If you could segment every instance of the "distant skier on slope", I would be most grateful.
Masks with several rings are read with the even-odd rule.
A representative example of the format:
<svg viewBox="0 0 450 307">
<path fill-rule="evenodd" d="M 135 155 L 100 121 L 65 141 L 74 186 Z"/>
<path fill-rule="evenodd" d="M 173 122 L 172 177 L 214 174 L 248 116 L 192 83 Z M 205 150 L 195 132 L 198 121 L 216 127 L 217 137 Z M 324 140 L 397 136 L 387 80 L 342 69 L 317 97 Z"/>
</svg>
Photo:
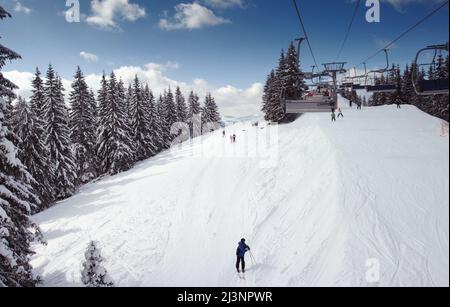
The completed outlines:
<svg viewBox="0 0 450 307">
<path fill-rule="evenodd" d="M 340 117 L 344 118 L 344 116 L 342 112 L 341 108 L 338 108 L 338 112 L 339 112 L 337 117 L 339 118 Z"/>
<path fill-rule="evenodd" d="M 401 106 L 403 102 L 400 98 L 397 98 L 395 101 L 396 105 L 398 109 L 401 109 Z"/>
<path fill-rule="evenodd" d="M 237 258 L 236 268 L 239 274 L 241 272 L 240 270 L 240 266 L 242 263 L 242 272 L 245 273 L 245 256 L 246 252 L 250 251 L 250 247 L 246 244 L 246 240 L 244 239 L 243 239 L 237 244 L 239 244 L 236 252 Z"/>
<path fill-rule="evenodd" d="M 335 110 L 333 110 L 331 115 L 331 119 L 334 123 L 336 120 L 336 114 Z"/>
</svg>

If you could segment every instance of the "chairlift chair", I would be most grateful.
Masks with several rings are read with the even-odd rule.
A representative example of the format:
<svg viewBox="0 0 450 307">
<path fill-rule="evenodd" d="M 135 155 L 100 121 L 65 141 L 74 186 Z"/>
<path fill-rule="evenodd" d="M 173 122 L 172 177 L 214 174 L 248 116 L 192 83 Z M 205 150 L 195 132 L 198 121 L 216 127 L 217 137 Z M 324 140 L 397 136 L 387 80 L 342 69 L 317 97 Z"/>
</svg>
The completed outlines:
<svg viewBox="0 0 450 307">
<path fill-rule="evenodd" d="M 366 86 L 365 85 L 357 84 L 353 84 L 351 88 L 352 91 L 357 90 L 361 90 L 366 89 Z"/>
<path fill-rule="evenodd" d="M 419 66 L 436 66 L 436 61 L 437 53 L 444 51 L 449 52 L 449 44 L 448 42 L 445 44 L 428 46 L 418 51 L 418 52 L 415 58 L 413 70 L 412 75 L 412 81 L 414 89 L 417 95 L 423 96 L 442 95 L 449 95 L 449 79 L 430 79 L 416 80 L 419 72 L 418 69 Z M 427 51 L 434 51 L 434 56 L 432 62 L 428 64 L 419 64 L 418 61 L 421 55 Z"/>
<path fill-rule="evenodd" d="M 321 112 L 330 112 L 337 108 L 337 100 L 335 97 L 336 87 L 334 87 L 332 91 L 329 92 L 329 96 L 324 95 L 320 94 L 316 94 L 310 97 L 301 96 L 295 97 L 287 97 L 286 89 L 284 87 L 282 90 L 280 99 L 282 104 L 284 105 L 286 114 L 297 114 Z M 329 76 L 329 72 L 322 72 L 314 73 L 314 66 L 311 73 L 301 73 L 298 77 L 299 81 L 301 77 L 312 80 L 313 84 L 315 78 L 319 78 L 319 84 L 315 85 L 319 88 L 323 86 L 321 79 L 322 77 Z M 301 44 L 304 40 L 304 37 L 296 40 L 298 43 L 298 56 L 297 63 L 300 67 L 300 58 Z M 329 88 L 329 85 L 327 84 L 326 88 Z"/>
<path fill-rule="evenodd" d="M 368 83 L 369 75 L 373 73 L 374 75 L 373 80 L 377 79 L 376 78 L 376 74 L 384 74 L 392 71 L 389 66 L 389 59 L 388 50 L 384 49 L 385 54 L 386 58 L 386 68 L 377 70 L 372 70 L 368 72 L 367 73 L 365 79 L 365 84 L 367 92 L 374 93 L 393 93 L 397 91 L 398 89 L 396 84 L 382 84 L 368 85 Z"/>
<path fill-rule="evenodd" d="M 367 66 L 365 62 L 364 63 L 364 74 L 360 75 L 357 75 L 356 68 L 355 66 L 354 71 L 354 76 L 349 78 L 351 79 L 353 84 L 352 83 L 351 90 L 353 91 L 358 90 L 362 90 L 366 89 L 366 85 L 362 85 L 361 82 L 362 80 L 364 84 L 365 83 L 367 72 Z"/>
</svg>

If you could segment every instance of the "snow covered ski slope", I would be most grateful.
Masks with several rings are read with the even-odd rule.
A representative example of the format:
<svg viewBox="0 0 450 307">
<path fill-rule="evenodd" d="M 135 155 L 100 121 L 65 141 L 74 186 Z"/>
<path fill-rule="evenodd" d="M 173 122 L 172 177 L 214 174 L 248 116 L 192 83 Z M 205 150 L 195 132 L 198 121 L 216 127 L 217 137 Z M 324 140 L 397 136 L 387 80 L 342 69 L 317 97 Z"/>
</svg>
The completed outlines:
<svg viewBox="0 0 450 307">
<path fill-rule="evenodd" d="M 138 165 L 131 171 L 85 186 L 77 195 L 34 217 L 41 227 L 48 242 L 47 246 L 35 245 L 36 255 L 32 262 L 36 273 L 43 277 L 45 286 L 81 286 L 80 275 L 85 250 L 90 240 L 96 240 L 102 248 L 106 268 L 118 286 L 449 286 L 449 137 L 441 135 L 441 121 L 429 116 L 410 106 L 404 106 L 402 110 L 388 106 L 360 110 L 343 108 L 345 118 L 331 124 L 330 114 L 306 114 L 293 123 L 279 127 L 279 159 L 273 168 L 262 168 L 257 158 L 198 157 L 199 139 L 184 148 L 162 154 Z M 205 138 L 202 144 L 234 151 L 248 145 L 244 141 L 251 128 L 229 128 L 226 133 L 237 133 L 237 144 L 231 144 L 228 137 L 222 139 L 222 130 Z M 248 271 L 245 280 L 238 278 L 234 268 L 237 243 L 242 237 L 246 238 L 256 259 L 256 264 L 247 256 Z"/>
</svg>

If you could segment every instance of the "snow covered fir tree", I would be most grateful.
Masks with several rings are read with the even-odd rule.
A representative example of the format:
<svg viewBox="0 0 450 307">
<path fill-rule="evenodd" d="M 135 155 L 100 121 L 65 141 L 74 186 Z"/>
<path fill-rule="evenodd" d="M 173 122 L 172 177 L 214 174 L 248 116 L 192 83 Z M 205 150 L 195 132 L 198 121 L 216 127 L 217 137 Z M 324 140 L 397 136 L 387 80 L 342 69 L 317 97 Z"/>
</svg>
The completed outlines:
<svg viewBox="0 0 450 307">
<path fill-rule="evenodd" d="M 15 287 L 19 286 L 28 287 L 35 286 L 37 282 L 29 262 L 29 258 L 32 254 L 30 243 L 36 239 L 36 235 L 31 229 L 36 228 L 28 217 L 34 209 L 38 207 L 41 203 L 33 188 L 37 183 L 19 158 L 19 150 L 18 146 L 21 140 L 13 131 L 11 113 L 12 115 L 11 104 L 7 102 L 15 98 L 13 91 L 18 87 L 3 76 L 2 70 L 7 61 L 20 59 L 20 55 L 0 43 L 0 286 Z M 0 6 L 0 21 L 12 16 Z M 26 117 L 24 121 L 30 121 L 30 117 Z M 22 99 L 18 104 L 23 104 Z M 23 126 L 29 126 L 29 122 Z M 33 141 L 37 141 L 32 136 Z"/>
<path fill-rule="evenodd" d="M 286 53 L 282 51 L 279 59 L 277 68 L 268 75 L 264 88 L 262 106 L 262 110 L 265 115 L 265 120 L 272 122 L 281 122 L 288 117 L 285 113 L 284 107 L 282 103 L 282 95 L 287 98 L 297 97 L 302 94 L 305 84 L 303 77 L 300 70 L 300 63 L 298 63 L 298 53 L 293 43 L 291 43 L 288 48 L 288 52 Z"/>
<path fill-rule="evenodd" d="M 89 244 L 87 249 L 85 253 L 85 261 L 83 264 L 83 269 L 81 275 L 82 276 L 81 281 L 88 287 L 114 287 L 114 282 L 103 265 L 104 259 L 101 254 L 101 251 L 98 247 L 96 242 L 92 241 Z"/>
</svg>

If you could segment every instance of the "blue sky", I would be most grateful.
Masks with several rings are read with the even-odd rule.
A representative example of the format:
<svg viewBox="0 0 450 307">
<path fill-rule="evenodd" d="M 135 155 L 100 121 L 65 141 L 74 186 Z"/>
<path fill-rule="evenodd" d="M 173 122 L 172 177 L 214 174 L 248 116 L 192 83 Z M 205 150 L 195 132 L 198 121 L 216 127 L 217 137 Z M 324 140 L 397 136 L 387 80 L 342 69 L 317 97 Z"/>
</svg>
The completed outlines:
<svg viewBox="0 0 450 307">
<path fill-rule="evenodd" d="M 67 23 L 63 13 L 66 9 L 64 0 L 0 0 L 0 4 L 13 13 L 13 19 L 1 22 L 0 33 L 2 37 L 1 42 L 21 54 L 24 59 L 7 65 L 4 71 L 14 71 L 18 79 L 19 73 L 32 72 L 37 65 L 44 71 L 50 62 L 65 79 L 70 80 L 78 64 L 87 75 L 98 76 L 102 71 L 121 70 L 125 79 L 131 73 L 141 73 L 152 82 L 163 82 L 154 86 L 179 83 L 186 88 L 209 87 L 220 95 L 226 96 L 232 92 L 226 99 L 249 100 L 261 90 L 255 84 L 263 82 L 267 74 L 277 61 L 280 49 L 285 47 L 294 38 L 300 36 L 300 26 L 290 0 L 199 0 L 195 1 L 161 0 L 80 0 L 82 17 L 81 23 Z M 365 21 L 365 7 L 361 6 L 347 45 L 342 55 L 342 59 L 354 64 L 360 62 L 418 20 L 442 1 L 436 0 L 384 0 L 381 7 L 381 23 L 372 25 Z M 321 64 L 335 59 L 354 8 L 354 0 L 298 0 L 316 57 Z M 402 64 L 411 61 L 417 49 L 430 44 L 448 42 L 448 8 L 445 8 L 394 46 L 391 51 L 391 61 Z M 314 63 L 305 47 L 303 65 L 306 71 Z M 381 55 L 369 63 L 369 67 L 382 67 L 384 59 Z"/>
</svg>

